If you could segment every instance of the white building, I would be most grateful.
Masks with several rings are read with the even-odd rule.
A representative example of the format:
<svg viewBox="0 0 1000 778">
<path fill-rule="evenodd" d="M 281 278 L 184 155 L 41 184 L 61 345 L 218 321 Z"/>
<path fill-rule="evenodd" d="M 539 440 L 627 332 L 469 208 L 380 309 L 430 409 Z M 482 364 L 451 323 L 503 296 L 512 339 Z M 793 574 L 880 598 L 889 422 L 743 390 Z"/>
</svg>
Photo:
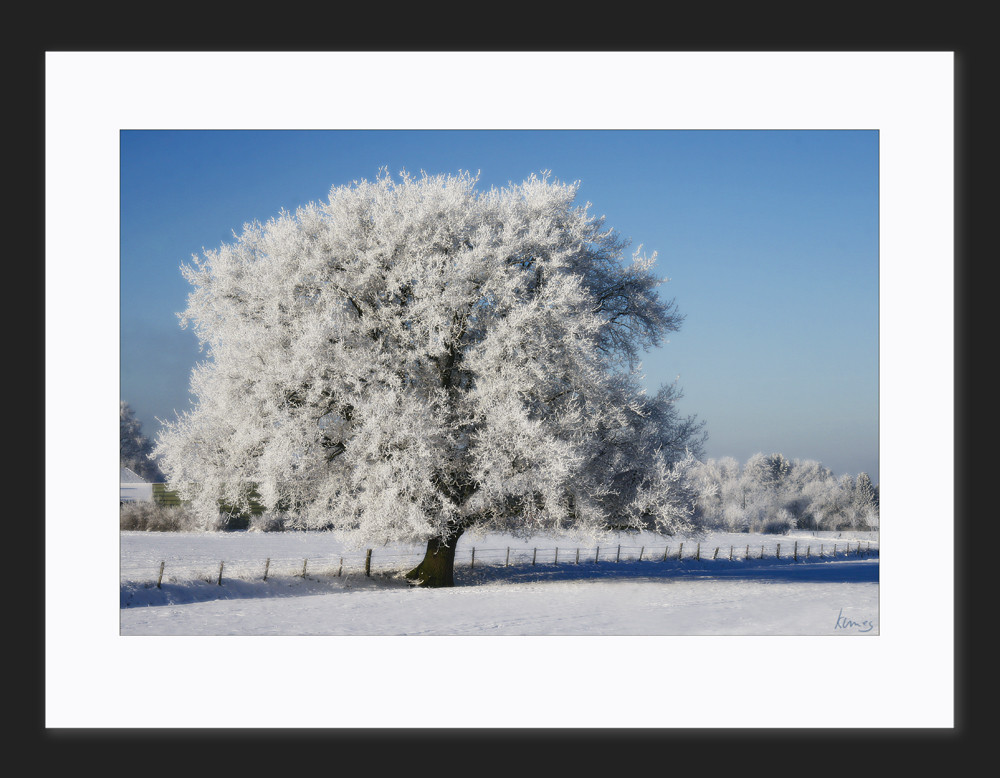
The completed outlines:
<svg viewBox="0 0 1000 778">
<path fill-rule="evenodd" d="M 134 472 L 128 468 L 120 467 L 120 502 L 153 502 L 153 484 L 146 481 Z"/>
</svg>

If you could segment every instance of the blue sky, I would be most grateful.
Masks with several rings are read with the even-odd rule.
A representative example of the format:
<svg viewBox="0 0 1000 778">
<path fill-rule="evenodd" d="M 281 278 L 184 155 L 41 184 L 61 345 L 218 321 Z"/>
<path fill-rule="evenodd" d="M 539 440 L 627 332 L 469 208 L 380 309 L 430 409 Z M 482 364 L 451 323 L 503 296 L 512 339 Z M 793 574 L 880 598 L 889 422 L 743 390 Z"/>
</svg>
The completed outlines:
<svg viewBox="0 0 1000 778">
<path fill-rule="evenodd" d="M 281 210 L 326 198 L 332 186 L 376 176 L 380 168 L 434 173 L 479 172 L 481 187 L 500 186 L 546 169 L 560 180 L 581 182 L 580 196 L 618 232 L 658 256 L 659 273 L 671 278 L 660 293 L 675 300 L 687 320 L 664 346 L 646 355 L 644 366 L 650 389 L 677 378 L 684 391 L 681 410 L 707 421 L 707 456 L 745 459 L 757 451 L 820 461 L 839 474 L 867 472 L 878 482 L 878 409 L 879 133 L 873 130 L 713 131 L 485 131 L 165 131 L 143 130 L 121 132 L 120 390 L 151 437 L 159 430 L 157 420 L 189 407 L 188 376 L 199 355 L 194 335 L 177 324 L 190 288 L 178 269 L 194 255 L 232 239 L 246 221 L 267 219 Z"/>
</svg>

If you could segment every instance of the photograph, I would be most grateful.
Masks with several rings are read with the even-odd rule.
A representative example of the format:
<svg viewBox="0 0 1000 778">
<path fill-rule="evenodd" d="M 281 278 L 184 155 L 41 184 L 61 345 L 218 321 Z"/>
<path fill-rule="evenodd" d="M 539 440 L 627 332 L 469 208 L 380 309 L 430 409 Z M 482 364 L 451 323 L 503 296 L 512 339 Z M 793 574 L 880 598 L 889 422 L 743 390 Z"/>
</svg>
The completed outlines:
<svg viewBox="0 0 1000 778">
<path fill-rule="evenodd" d="M 121 136 L 121 630 L 123 635 L 878 635 L 878 131 L 271 131 L 123 130 Z"/>
</svg>

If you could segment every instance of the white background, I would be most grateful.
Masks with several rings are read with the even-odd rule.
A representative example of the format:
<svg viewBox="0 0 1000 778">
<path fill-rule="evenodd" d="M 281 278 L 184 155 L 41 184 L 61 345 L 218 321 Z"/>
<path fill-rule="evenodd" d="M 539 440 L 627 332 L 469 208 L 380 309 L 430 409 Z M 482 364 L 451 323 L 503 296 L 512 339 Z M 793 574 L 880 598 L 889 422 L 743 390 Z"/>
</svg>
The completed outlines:
<svg viewBox="0 0 1000 778">
<path fill-rule="evenodd" d="M 51 727 L 410 727 L 434 721 L 441 727 L 952 727 L 953 719 L 953 66 L 952 53 L 163 53 L 65 52 L 46 55 L 46 410 L 64 412 L 71 392 L 73 438 L 87 442 L 82 470 L 67 483 L 60 447 L 63 429 L 48 423 L 46 497 L 46 726 Z M 124 638 L 118 635 L 118 545 L 114 418 L 118 408 L 119 131 L 123 129 L 592 128 L 608 129 L 877 129 L 880 133 L 880 453 L 881 543 L 880 634 L 876 639 L 695 637 L 491 638 Z M 564 680 L 669 677 L 669 695 L 630 694 L 628 685 L 592 683 L 585 706 L 551 700 L 531 707 L 497 694 L 487 705 L 457 706 L 449 696 L 429 718 L 413 719 L 410 707 L 433 672 L 457 679 L 510 680 L 540 689 Z M 706 683 L 730 671 L 739 679 L 787 677 L 826 667 L 844 680 L 845 695 L 706 694 Z M 83 509 L 71 496 L 96 487 L 101 499 Z M 595 96 L 613 95 L 614 114 L 595 111 Z M 463 104 L 443 98 L 450 94 L 489 96 Z M 71 575 L 85 556 L 96 574 Z M 351 706 L 325 704 L 332 691 Z M 928 561 L 928 537 L 937 551 Z"/>
</svg>

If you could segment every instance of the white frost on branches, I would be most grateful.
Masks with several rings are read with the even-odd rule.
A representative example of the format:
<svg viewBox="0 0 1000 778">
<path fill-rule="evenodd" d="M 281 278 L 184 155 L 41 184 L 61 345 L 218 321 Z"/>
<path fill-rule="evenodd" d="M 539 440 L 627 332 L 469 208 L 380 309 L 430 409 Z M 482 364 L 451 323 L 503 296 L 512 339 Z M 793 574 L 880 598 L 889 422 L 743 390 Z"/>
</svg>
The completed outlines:
<svg viewBox="0 0 1000 778">
<path fill-rule="evenodd" d="M 156 447 L 172 485 L 211 519 L 220 501 L 245 508 L 252 487 L 267 510 L 285 510 L 289 526 L 337 529 L 364 543 L 452 538 L 469 527 L 526 533 L 569 526 L 598 533 L 616 524 L 673 532 L 690 527 L 691 513 L 678 505 L 682 470 L 673 469 L 702 442 L 701 422 L 677 416 L 678 389 L 669 385 L 650 398 L 643 390 L 637 357 L 681 324 L 674 303 L 658 298 L 653 256 L 622 257 L 627 244 L 576 201 L 578 186 L 533 176 L 521 184 L 482 192 L 469 174 L 393 178 L 382 171 L 377 179 L 332 188 L 329 198 L 245 227 L 241 236 L 181 268 L 194 290 L 180 319 L 197 334 L 207 357 L 191 374 L 196 407 L 164 426 Z"/>
<path fill-rule="evenodd" d="M 878 527 L 878 492 L 867 473 L 862 472 L 855 478 L 848 474 L 836 477 L 830 469 L 813 460 L 789 460 L 779 453 L 756 453 L 742 466 L 732 457 L 693 463 L 689 471 L 689 482 L 693 484 L 700 523 L 707 528 L 728 531 L 759 531 L 786 532 L 792 528 L 829 530 L 848 529 L 872 529 Z"/>
</svg>

